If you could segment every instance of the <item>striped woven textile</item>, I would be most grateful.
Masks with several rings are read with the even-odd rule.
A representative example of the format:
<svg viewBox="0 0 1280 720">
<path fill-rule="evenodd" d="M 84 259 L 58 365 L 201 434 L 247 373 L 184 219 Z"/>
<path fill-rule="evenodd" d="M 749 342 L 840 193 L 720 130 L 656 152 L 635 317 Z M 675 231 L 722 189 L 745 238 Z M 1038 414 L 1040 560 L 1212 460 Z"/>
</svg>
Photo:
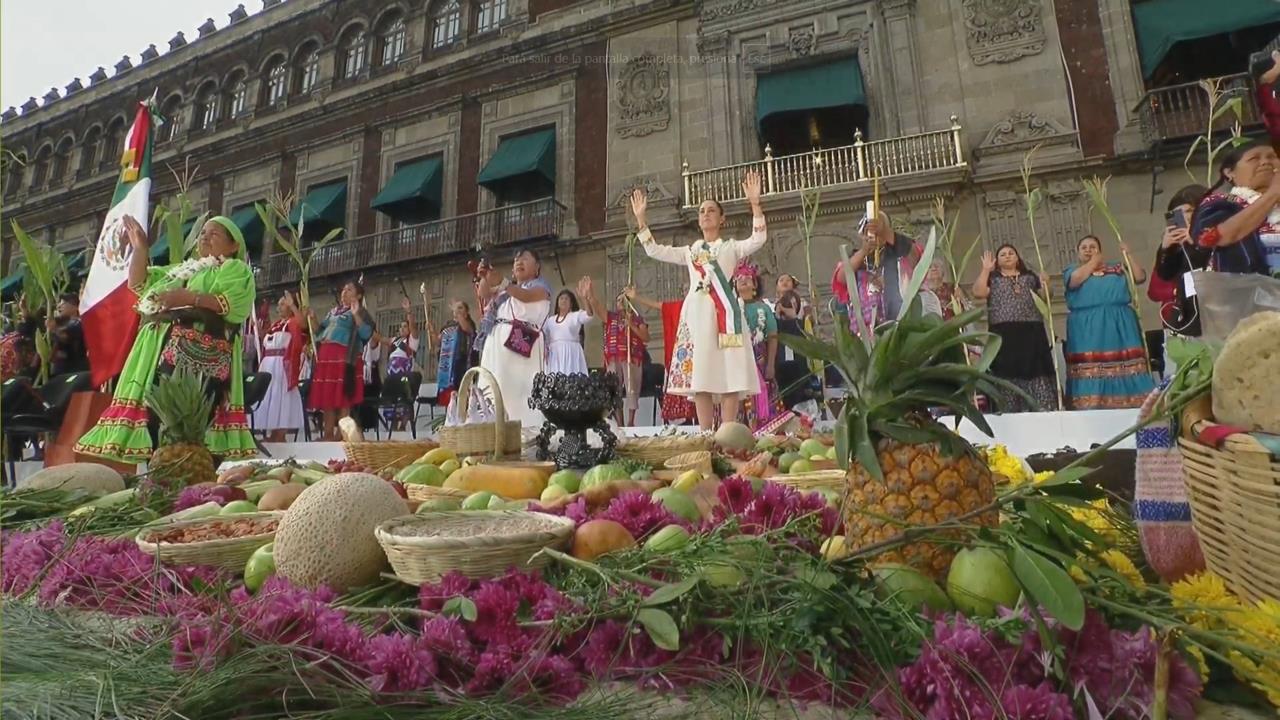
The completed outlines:
<svg viewBox="0 0 1280 720">
<path fill-rule="evenodd" d="M 1176 438 L 1170 420 L 1163 420 L 1138 430 L 1136 438 L 1136 472 L 1133 510 L 1143 550 L 1149 564 L 1167 583 L 1205 569 L 1205 563 L 1194 528 L 1182 471 L 1181 457 L 1176 445 Z M 1148 397 L 1139 411 L 1142 419 L 1150 417 L 1161 388 L 1157 388 Z"/>
</svg>

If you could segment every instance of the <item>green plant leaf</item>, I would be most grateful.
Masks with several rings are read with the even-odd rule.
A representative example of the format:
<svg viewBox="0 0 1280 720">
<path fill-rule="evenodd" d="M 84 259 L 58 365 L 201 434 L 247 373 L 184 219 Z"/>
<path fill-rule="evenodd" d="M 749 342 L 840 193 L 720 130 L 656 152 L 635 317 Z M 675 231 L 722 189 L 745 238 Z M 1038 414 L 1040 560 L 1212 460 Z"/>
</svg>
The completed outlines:
<svg viewBox="0 0 1280 720">
<path fill-rule="evenodd" d="M 1076 466 L 1057 471 L 1053 475 L 1037 486 L 1046 489 L 1080 481 L 1083 478 L 1097 469 L 1095 468 L 1080 466 Z"/>
<path fill-rule="evenodd" d="M 850 429 L 845 414 L 842 412 L 834 427 L 834 436 L 837 461 L 841 470 L 848 470 L 850 463 L 851 455 Z"/>
<path fill-rule="evenodd" d="M 679 631 L 671 615 L 662 610 L 651 608 L 641 608 L 637 614 L 637 619 L 642 625 L 655 645 L 664 650 L 675 651 L 679 650 L 680 644 Z"/>
<path fill-rule="evenodd" d="M 327 233 L 321 240 L 316 243 L 313 247 L 317 249 L 332 241 L 344 232 L 344 228 L 334 228 Z"/>
<path fill-rule="evenodd" d="M 204 225 L 210 217 L 210 213 L 206 212 L 198 216 L 193 223 L 191 231 L 189 231 L 186 237 L 182 239 L 182 253 L 179 262 L 190 254 L 192 249 L 196 246 Z"/>
<path fill-rule="evenodd" d="M 1044 608 L 1047 612 L 1066 627 L 1072 630 L 1079 630 L 1083 626 L 1085 609 L 1083 597 L 1078 587 L 1066 571 L 1061 567 L 1042 555 L 1019 544 L 1013 546 L 1011 566 L 1015 576 L 1033 601 Z"/>
<path fill-rule="evenodd" d="M 835 346 L 815 338 L 786 334 L 779 334 L 779 340 L 784 346 L 793 350 L 797 353 L 829 365 L 840 365 L 840 357 Z"/>
<path fill-rule="evenodd" d="M 1233 112 L 1238 122 L 1242 118 L 1242 97 L 1238 95 L 1229 99 L 1216 108 L 1211 115 L 1210 122 L 1216 121 L 1227 112 Z"/>
<path fill-rule="evenodd" d="M 441 614 L 450 617 L 460 617 L 469 622 L 474 622 L 477 618 L 477 608 L 474 602 L 468 598 L 461 596 L 456 596 L 445 602 L 441 610 Z"/>
<path fill-rule="evenodd" d="M 874 479 L 883 479 L 883 470 L 879 463 L 874 443 L 869 432 L 867 417 L 862 413 L 845 413 L 851 416 L 850 429 L 855 458 Z"/>
<path fill-rule="evenodd" d="M 641 606 L 655 606 L 665 604 L 679 598 L 694 588 L 699 582 L 699 576 L 692 575 L 677 583 L 667 584 L 660 587 L 640 602 Z"/>
<path fill-rule="evenodd" d="M 905 317 L 907 308 L 916 298 L 927 274 L 937 249 L 938 243 L 936 228 L 932 226 L 922 254 L 917 261 L 907 289 L 902 295 L 902 307 L 899 312 L 898 320 Z"/>
</svg>

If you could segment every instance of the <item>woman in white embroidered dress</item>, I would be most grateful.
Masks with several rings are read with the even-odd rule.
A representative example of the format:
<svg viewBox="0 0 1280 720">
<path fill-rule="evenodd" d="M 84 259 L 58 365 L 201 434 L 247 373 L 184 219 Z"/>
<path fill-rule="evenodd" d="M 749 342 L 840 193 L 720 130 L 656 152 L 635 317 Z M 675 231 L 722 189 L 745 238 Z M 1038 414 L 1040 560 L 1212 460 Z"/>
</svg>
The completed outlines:
<svg viewBox="0 0 1280 720">
<path fill-rule="evenodd" d="M 501 390 L 508 419 L 519 420 L 525 426 L 540 427 L 544 419 L 541 412 L 530 408 L 529 404 L 534 378 L 545 366 L 545 343 L 541 330 L 551 310 L 551 287 L 540 275 L 540 260 L 536 252 L 525 249 L 514 255 L 511 278 L 504 278 L 493 269 L 479 282 L 478 291 L 486 302 L 496 295 L 498 299 L 496 322 L 484 345 L 480 365 L 491 372 L 496 379 Z M 488 394 L 487 383 L 481 382 L 480 389 Z"/>
<path fill-rule="evenodd" d="M 642 189 L 633 190 L 631 205 L 639 230 L 638 236 L 648 256 L 663 262 L 685 265 L 689 272 L 690 288 L 683 305 L 675 345 L 667 375 L 667 393 L 693 398 L 700 426 L 706 431 L 715 427 L 715 403 L 719 401 L 721 422 L 738 421 L 742 400 L 761 392 L 751 343 L 744 338 L 742 305 L 729 280 L 739 261 L 760 249 L 767 240 L 765 218 L 760 205 L 761 181 L 759 173 L 747 172 L 742 183 L 743 192 L 752 209 L 752 234 L 742 241 L 720 238 L 725 212 L 716 200 L 705 200 L 699 205 L 698 222 L 703 238 L 686 247 L 660 246 L 655 243 L 646 221 L 647 197 Z"/>
<path fill-rule="evenodd" d="M 545 372 L 565 374 L 590 374 L 584 350 L 584 327 L 597 316 L 593 285 L 590 277 L 584 277 L 577 284 L 577 293 L 565 288 L 556 296 L 554 313 L 550 314 L 543 325 L 543 329 L 547 350 Z"/>
</svg>

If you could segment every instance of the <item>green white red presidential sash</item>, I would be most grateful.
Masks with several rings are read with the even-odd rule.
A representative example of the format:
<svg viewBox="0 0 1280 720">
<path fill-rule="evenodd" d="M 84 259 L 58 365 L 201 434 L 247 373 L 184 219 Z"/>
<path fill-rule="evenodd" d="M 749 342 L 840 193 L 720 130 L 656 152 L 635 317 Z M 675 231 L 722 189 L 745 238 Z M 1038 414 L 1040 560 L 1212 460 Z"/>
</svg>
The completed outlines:
<svg viewBox="0 0 1280 720">
<path fill-rule="evenodd" d="M 715 311 L 720 348 L 743 347 L 742 329 L 744 322 L 741 304 L 733 287 L 710 251 L 706 248 L 706 260 L 702 262 L 695 260 L 693 264 L 703 286 L 707 288 Z M 699 241 L 705 248 L 705 241 Z"/>
</svg>

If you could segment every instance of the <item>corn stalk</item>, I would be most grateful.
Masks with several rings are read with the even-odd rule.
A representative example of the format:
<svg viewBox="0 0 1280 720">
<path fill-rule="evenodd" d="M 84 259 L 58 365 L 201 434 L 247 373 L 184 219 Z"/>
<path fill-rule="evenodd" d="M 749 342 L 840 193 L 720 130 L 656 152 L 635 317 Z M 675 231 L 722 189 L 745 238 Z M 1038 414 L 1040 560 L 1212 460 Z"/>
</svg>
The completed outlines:
<svg viewBox="0 0 1280 720">
<path fill-rule="evenodd" d="M 47 318 L 52 317 L 58 298 L 69 287 L 70 279 L 63 254 L 48 244 L 31 238 L 16 221 L 10 221 L 14 235 L 22 250 L 26 266 L 23 295 L 27 311 L 33 313 L 43 308 Z M 35 344 L 40 363 L 37 383 L 48 381 L 52 352 L 52 344 L 50 334 L 46 327 L 41 326 L 36 329 Z"/>
<path fill-rule="evenodd" d="M 198 172 L 198 167 L 191 168 L 189 158 L 184 160 L 181 174 L 171 166 L 169 168 L 177 183 L 178 193 L 171 206 L 158 205 L 153 213 L 152 226 L 161 230 L 164 240 L 168 246 L 168 264 L 175 265 L 181 263 L 194 247 L 203 227 L 209 216 L 208 212 L 202 214 L 197 217 L 189 197 L 190 188 Z M 181 229 L 192 217 L 196 218 L 191 230 L 184 236 Z"/>
<path fill-rule="evenodd" d="M 1082 185 L 1093 207 L 1103 218 L 1111 230 L 1119 246 L 1123 247 L 1122 233 L 1117 220 L 1109 206 L 1107 198 L 1107 185 L 1111 177 L 1103 178 L 1096 177 L 1083 180 Z M 1122 250 L 1122 263 L 1130 296 L 1130 306 L 1133 311 L 1140 341 L 1147 367 L 1150 373 L 1150 357 L 1143 337 L 1137 300 L 1137 287 L 1130 257 Z"/>
<path fill-rule="evenodd" d="M 1037 144 L 1024 155 L 1022 160 L 1021 175 L 1024 191 L 1023 195 L 1032 243 L 1036 255 L 1037 269 L 1042 279 L 1048 276 L 1037 231 L 1035 217 L 1044 198 L 1040 187 L 1032 187 L 1031 177 L 1034 165 L 1034 156 L 1041 146 Z M 1056 351 L 1057 339 L 1053 315 L 1054 311 L 1052 296 L 1048 282 L 1042 282 L 1041 293 L 1032 293 L 1032 298 L 1046 325 L 1050 340 L 1051 356 L 1055 373 L 1054 384 L 1056 391 L 1058 410 L 1065 409 L 1062 384 L 1059 380 L 1061 372 Z"/>
<path fill-rule="evenodd" d="M 1184 159 L 1184 168 L 1193 182 L 1199 182 L 1190 167 L 1193 155 L 1203 145 L 1206 156 L 1206 175 L 1204 179 L 1204 186 L 1212 187 L 1216 181 L 1214 164 L 1217 156 L 1225 148 L 1243 143 L 1247 139 L 1242 136 L 1242 115 L 1243 99 L 1238 93 L 1224 100 L 1226 94 L 1222 89 L 1222 78 L 1209 78 L 1197 82 L 1209 99 L 1209 111 L 1204 134 L 1196 137 L 1189 148 Z M 1229 138 L 1214 145 L 1214 124 L 1229 111 L 1235 118 Z"/>
<path fill-rule="evenodd" d="M 292 193 L 285 194 L 275 191 L 266 203 L 255 203 L 255 209 L 274 245 L 283 249 L 299 269 L 299 296 L 302 307 L 310 309 L 309 277 L 310 267 L 318 251 L 341 234 L 344 228 L 334 228 L 321 239 L 303 249 L 303 237 L 305 218 L 305 202 L 301 206 L 300 220 L 296 228 L 290 218 L 294 200 Z M 309 312 L 307 318 L 312 357 L 316 353 L 314 330 Z M 286 232 L 281 232 L 282 226 Z"/>
<path fill-rule="evenodd" d="M 954 218 L 947 218 L 945 199 L 938 197 L 934 201 L 933 215 L 934 223 L 940 231 L 940 240 L 938 248 L 947 264 L 951 276 L 957 288 L 976 250 L 981 244 L 981 234 L 976 237 L 957 263 L 954 254 L 958 221 L 958 216 Z M 951 300 L 951 306 L 954 313 L 959 314 L 965 310 L 957 294 L 953 292 Z"/>
</svg>

